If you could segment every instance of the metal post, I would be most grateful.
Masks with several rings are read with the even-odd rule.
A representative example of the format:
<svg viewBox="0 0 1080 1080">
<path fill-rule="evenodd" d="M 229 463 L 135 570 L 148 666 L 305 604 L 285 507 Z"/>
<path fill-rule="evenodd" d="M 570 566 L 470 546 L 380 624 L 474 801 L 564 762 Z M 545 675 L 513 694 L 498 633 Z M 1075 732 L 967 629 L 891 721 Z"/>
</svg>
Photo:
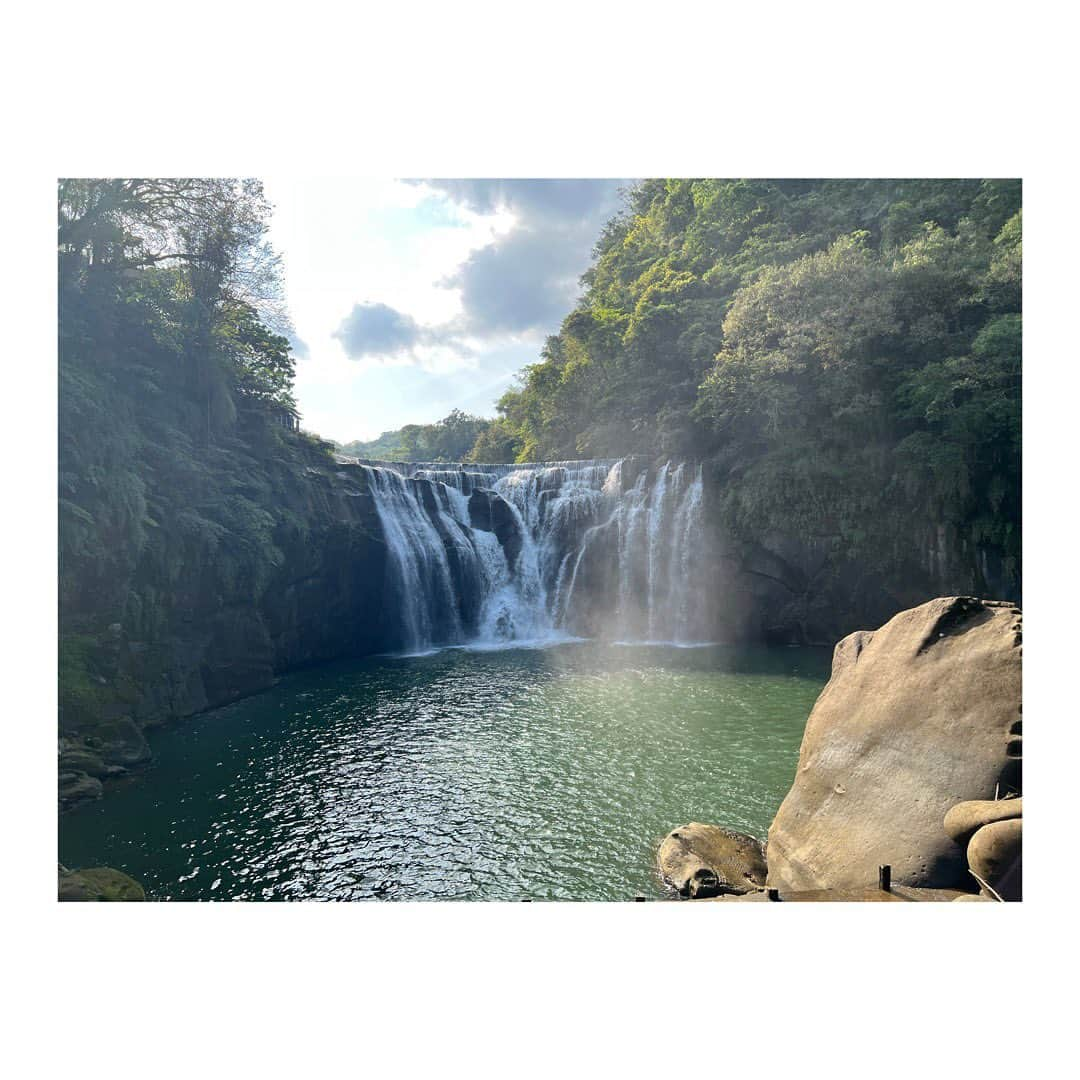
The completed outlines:
<svg viewBox="0 0 1080 1080">
<path fill-rule="evenodd" d="M 767 899 L 774 902 L 779 901 L 779 892 L 778 888 L 772 887 L 767 888 Z"/>
<path fill-rule="evenodd" d="M 891 866 L 886 864 L 879 866 L 879 890 L 886 892 L 891 892 Z"/>
</svg>

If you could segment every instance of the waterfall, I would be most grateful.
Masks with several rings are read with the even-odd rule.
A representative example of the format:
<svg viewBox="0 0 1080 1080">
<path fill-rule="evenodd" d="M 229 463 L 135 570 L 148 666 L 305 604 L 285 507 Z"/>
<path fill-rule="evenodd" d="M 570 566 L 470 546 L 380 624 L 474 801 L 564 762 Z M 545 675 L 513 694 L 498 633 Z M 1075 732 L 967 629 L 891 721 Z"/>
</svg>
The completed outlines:
<svg viewBox="0 0 1080 1080">
<path fill-rule="evenodd" d="M 365 473 L 389 555 L 384 607 L 390 625 L 397 611 L 401 646 L 412 652 L 447 645 L 496 646 L 513 642 L 534 643 L 573 637 L 601 637 L 617 641 L 698 642 L 708 635 L 713 624 L 713 604 L 704 583 L 709 579 L 703 521 L 702 466 L 681 462 L 650 468 L 640 459 L 554 462 L 518 465 L 472 465 L 341 460 Z"/>
</svg>

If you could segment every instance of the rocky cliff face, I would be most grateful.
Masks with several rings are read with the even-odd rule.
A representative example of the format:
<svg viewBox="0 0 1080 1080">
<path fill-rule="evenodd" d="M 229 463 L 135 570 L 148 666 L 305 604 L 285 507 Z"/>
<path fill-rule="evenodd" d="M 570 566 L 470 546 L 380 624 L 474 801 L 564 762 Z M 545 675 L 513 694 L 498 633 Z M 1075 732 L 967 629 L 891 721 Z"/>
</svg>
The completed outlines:
<svg viewBox="0 0 1080 1080">
<path fill-rule="evenodd" d="M 933 521 L 903 520 L 885 533 L 871 505 L 845 504 L 844 519 L 823 511 L 812 519 L 793 522 L 790 529 L 743 518 L 743 503 L 753 500 L 753 485 L 716 461 L 705 470 L 707 528 L 717 556 L 716 577 L 722 583 L 726 606 L 740 614 L 746 635 L 778 644 L 830 645 L 860 626 L 881 626 L 899 611 L 919 605 L 929 596 L 991 596 L 1020 603 L 1022 583 L 1018 563 L 993 547 L 976 544 L 972 534 Z"/>
<path fill-rule="evenodd" d="M 144 728 L 214 707 L 267 687 L 281 671 L 345 656 L 369 654 L 394 643 L 395 622 L 383 601 L 385 545 L 363 472 L 336 464 L 315 443 L 297 438 L 247 482 L 258 489 L 261 516 L 255 537 L 220 526 L 221 515 L 204 508 L 199 528 L 191 528 L 191 503 L 171 496 L 166 482 L 149 492 L 156 518 L 141 545 L 129 538 L 122 558 L 69 559 L 62 571 L 60 658 L 60 797 L 63 805 L 101 794 L 101 783 L 148 759 Z M 219 488 L 213 497 L 228 500 Z"/>
</svg>

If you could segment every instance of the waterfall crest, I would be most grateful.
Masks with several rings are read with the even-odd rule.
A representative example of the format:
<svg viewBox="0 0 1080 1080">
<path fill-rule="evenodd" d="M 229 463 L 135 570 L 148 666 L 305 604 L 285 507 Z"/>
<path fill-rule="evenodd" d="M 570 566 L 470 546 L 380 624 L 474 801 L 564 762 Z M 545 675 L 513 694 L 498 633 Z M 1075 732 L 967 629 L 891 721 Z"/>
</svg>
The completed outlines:
<svg viewBox="0 0 1080 1080">
<path fill-rule="evenodd" d="M 701 641 L 710 631 L 710 599 L 701 586 L 707 553 L 704 537 L 702 465 L 670 462 L 654 469 L 641 459 L 479 465 L 386 462 L 338 458 L 365 474 L 387 545 L 388 573 L 384 605 L 399 613 L 401 646 L 410 651 L 462 644 L 489 646 L 545 642 L 574 637 L 600 637 L 618 641 L 691 643 Z"/>
</svg>

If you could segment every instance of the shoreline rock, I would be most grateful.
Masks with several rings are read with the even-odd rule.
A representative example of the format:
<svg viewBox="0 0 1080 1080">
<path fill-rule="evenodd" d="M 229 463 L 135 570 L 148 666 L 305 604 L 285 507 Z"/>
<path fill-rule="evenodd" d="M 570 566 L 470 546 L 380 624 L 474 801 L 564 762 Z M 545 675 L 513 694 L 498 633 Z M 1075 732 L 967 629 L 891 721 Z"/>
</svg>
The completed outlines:
<svg viewBox="0 0 1080 1080">
<path fill-rule="evenodd" d="M 152 756 L 145 734 L 130 717 L 119 717 L 103 721 L 90 732 L 79 736 L 72 735 L 62 736 L 59 743 L 59 770 L 58 798 L 60 811 L 65 811 L 84 802 L 101 798 L 107 782 L 149 764 Z"/>
<path fill-rule="evenodd" d="M 958 803 L 949 809 L 944 818 L 944 829 L 951 839 L 958 844 L 966 847 L 974 834 L 984 826 L 996 822 L 1022 817 L 1022 797 L 997 800 L 972 800 Z"/>
<path fill-rule="evenodd" d="M 789 890 L 865 888 L 876 879 L 878 865 L 890 864 L 895 885 L 971 888 L 963 847 L 952 842 L 942 823 L 955 803 L 993 799 L 996 790 L 1019 790 L 1020 774 L 1015 735 L 1021 694 L 1020 610 L 1013 604 L 947 596 L 898 614 L 878 631 L 851 634 L 836 645 L 831 679 L 811 711 L 802 743 L 796 777 L 768 833 L 768 885 Z"/>
<path fill-rule="evenodd" d="M 1011 818 L 986 824 L 975 832 L 967 846 L 967 859 L 971 872 L 984 882 L 1004 901 L 1021 900 L 1022 818 Z"/>
<path fill-rule="evenodd" d="M 766 860 L 761 842 L 750 836 L 715 825 L 691 822 L 672 831 L 660 844 L 657 855 L 660 877 L 685 898 L 697 899 L 727 894 L 741 894 L 759 890 L 765 886 Z"/>
<path fill-rule="evenodd" d="M 122 901 L 127 902 L 142 901 L 146 899 L 144 889 L 137 881 L 121 871 L 106 867 L 89 868 L 72 872 L 61 865 L 58 869 L 58 901 Z"/>
<path fill-rule="evenodd" d="M 725 848 L 712 852 L 712 839 L 740 837 L 721 827 L 692 823 L 669 834 L 657 853 L 662 877 L 686 897 L 757 900 L 1021 900 L 1022 894 L 1021 610 L 1012 603 L 945 596 L 899 614 L 877 631 L 857 631 L 836 644 L 831 679 L 820 695 L 807 722 L 795 778 L 770 827 L 765 848 L 751 838 L 765 866 L 763 882 L 746 873 L 742 888 L 730 888 L 732 874 L 722 868 Z M 891 891 L 876 888 L 879 866 L 891 867 Z"/>
</svg>

